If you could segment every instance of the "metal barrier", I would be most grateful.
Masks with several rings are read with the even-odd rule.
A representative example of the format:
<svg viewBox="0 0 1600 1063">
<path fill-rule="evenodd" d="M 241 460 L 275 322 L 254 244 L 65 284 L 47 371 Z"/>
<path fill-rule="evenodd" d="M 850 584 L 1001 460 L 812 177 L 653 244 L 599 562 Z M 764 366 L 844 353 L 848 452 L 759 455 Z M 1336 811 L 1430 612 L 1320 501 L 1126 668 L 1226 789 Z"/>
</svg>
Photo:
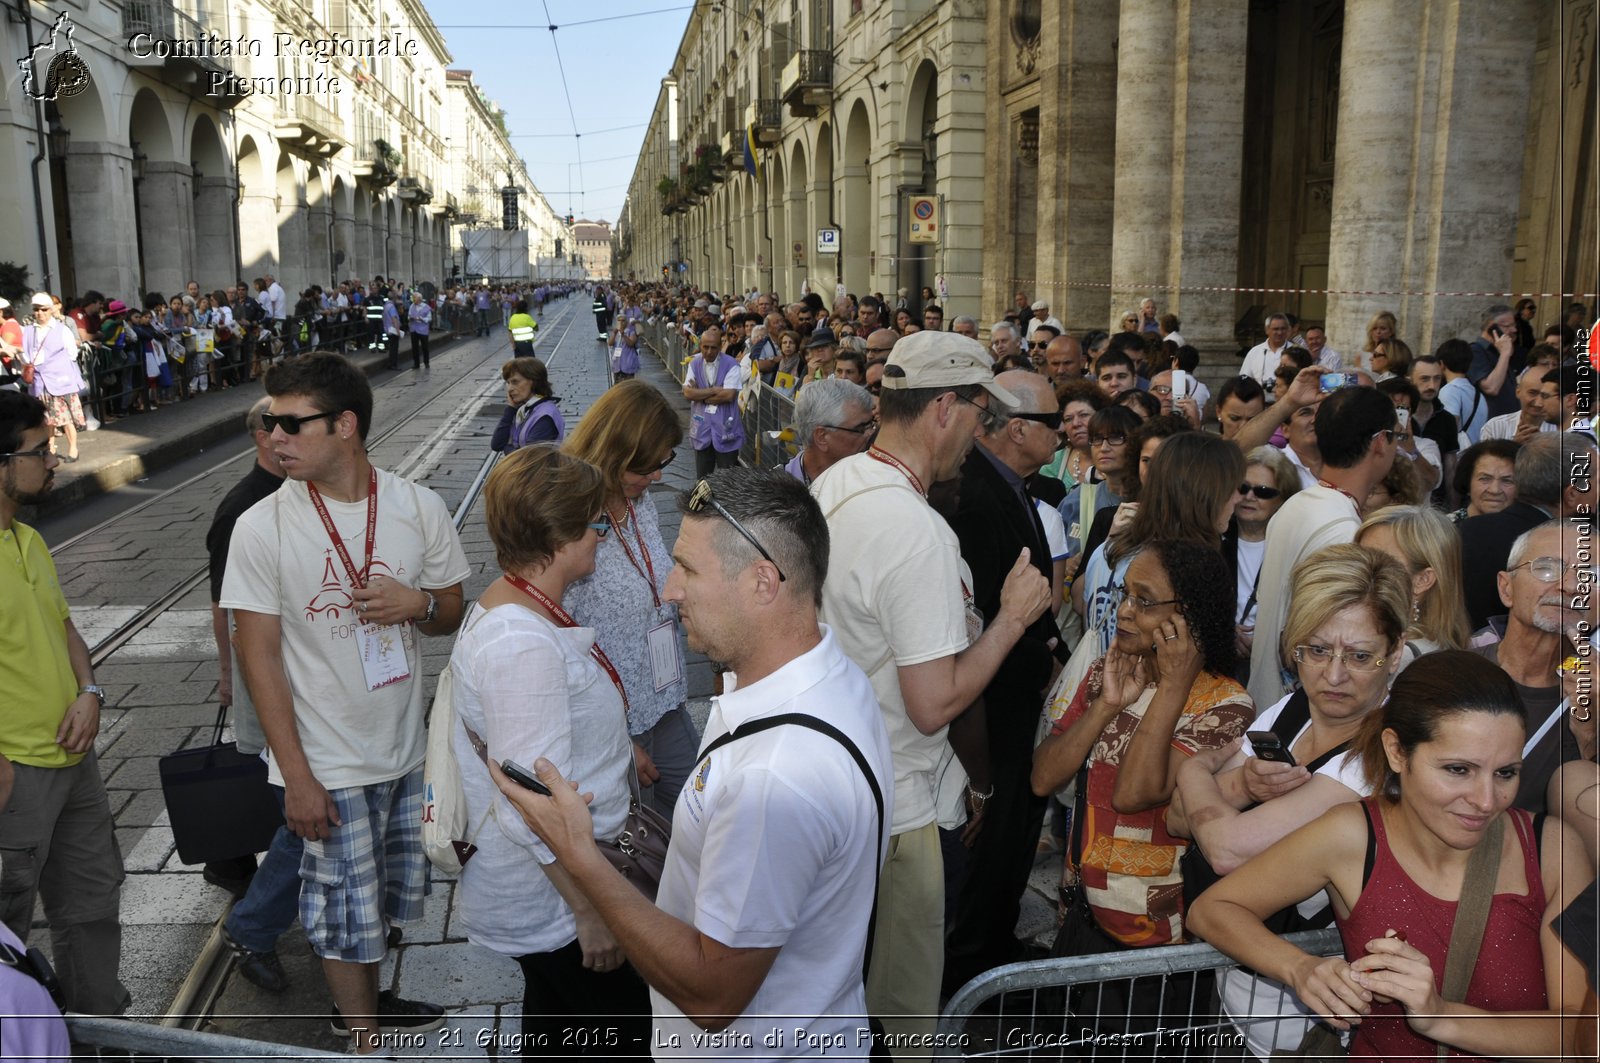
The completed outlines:
<svg viewBox="0 0 1600 1063">
<path fill-rule="evenodd" d="M 765 469 L 780 468 L 790 460 L 798 450 L 789 431 L 794 419 L 794 403 L 792 398 L 756 380 L 742 396 L 741 414 L 744 430 L 744 443 L 740 453 L 741 461 L 749 467 Z M 642 333 L 646 344 L 657 354 L 669 374 L 680 385 L 686 380 L 689 362 L 697 352 L 680 331 L 667 321 L 642 322 Z"/>
<path fill-rule="evenodd" d="M 1208 945 L 1196 944 L 1016 963 L 989 970 L 966 984 L 950 999 L 938 1024 L 933 1054 L 938 1058 L 1077 1059 L 1175 1058 L 1224 1059 L 1251 1058 L 1234 1021 L 1218 1015 L 1213 987 L 1219 973 L 1238 968 L 1231 960 Z M 1314 955 L 1333 956 L 1343 952 L 1338 930 L 1330 928 L 1286 935 L 1285 940 Z M 1247 1009 L 1250 1018 L 1236 1017 L 1238 1024 L 1272 1023 L 1281 1019 L 1275 1008 Z M 1160 1001 L 1158 1016 L 1136 1006 L 1138 999 Z"/>
<path fill-rule="evenodd" d="M 233 1063 L 255 1059 L 345 1058 L 342 1054 L 249 1039 L 142 1023 L 127 1019 L 69 1014 L 65 1020 L 74 1048 L 113 1049 L 113 1057 L 124 1058 L 130 1052 L 137 1058 L 165 1058 L 171 1060 L 213 1061 Z"/>
</svg>

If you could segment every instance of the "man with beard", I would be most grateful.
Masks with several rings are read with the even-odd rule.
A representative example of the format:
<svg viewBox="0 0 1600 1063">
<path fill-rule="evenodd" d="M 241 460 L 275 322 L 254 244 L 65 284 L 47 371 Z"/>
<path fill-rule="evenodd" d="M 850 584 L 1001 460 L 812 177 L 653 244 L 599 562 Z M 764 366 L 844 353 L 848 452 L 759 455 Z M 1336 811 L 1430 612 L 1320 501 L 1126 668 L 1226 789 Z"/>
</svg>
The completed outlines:
<svg viewBox="0 0 1600 1063">
<path fill-rule="evenodd" d="M 31 396 L 0 391 L 0 549 L 10 561 L 0 567 L 0 597 L 7 603 L 0 620 L 6 652 L 0 655 L 0 754 L 16 766 L 12 802 L 0 822 L 0 918 L 24 942 L 31 930 L 36 897 L 41 897 L 50 927 L 53 960 L 68 1011 L 119 1015 L 132 1001 L 119 979 L 121 932 L 119 917 L 122 860 L 94 747 L 106 695 L 95 683 L 88 647 L 72 622 L 50 554 L 36 530 L 14 519 L 20 507 L 40 503 L 49 493 L 60 458 L 50 450 L 51 434 L 43 404 Z"/>
</svg>

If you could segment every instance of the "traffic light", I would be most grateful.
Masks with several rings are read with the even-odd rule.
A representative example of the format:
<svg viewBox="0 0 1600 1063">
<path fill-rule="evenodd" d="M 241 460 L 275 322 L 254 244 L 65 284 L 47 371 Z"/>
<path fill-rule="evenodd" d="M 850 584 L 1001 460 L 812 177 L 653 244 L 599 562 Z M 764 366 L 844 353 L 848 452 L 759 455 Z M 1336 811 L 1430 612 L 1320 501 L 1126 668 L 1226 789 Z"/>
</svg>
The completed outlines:
<svg viewBox="0 0 1600 1063">
<path fill-rule="evenodd" d="M 565 222 L 568 227 L 571 227 L 574 223 L 574 216 L 572 213 L 568 213 L 565 217 Z"/>
</svg>

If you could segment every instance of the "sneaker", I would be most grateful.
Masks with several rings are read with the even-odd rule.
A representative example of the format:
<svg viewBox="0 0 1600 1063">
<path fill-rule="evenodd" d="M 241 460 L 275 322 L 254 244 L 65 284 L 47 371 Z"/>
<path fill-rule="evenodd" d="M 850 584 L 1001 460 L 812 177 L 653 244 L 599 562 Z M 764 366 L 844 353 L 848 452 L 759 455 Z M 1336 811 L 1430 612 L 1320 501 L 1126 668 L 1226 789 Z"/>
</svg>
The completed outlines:
<svg viewBox="0 0 1600 1063">
<path fill-rule="evenodd" d="M 437 1028 L 445 1022 L 445 1009 L 441 1006 L 424 1002 L 407 1000 L 399 997 L 391 990 L 382 990 L 378 997 L 377 1014 L 379 1029 L 402 1030 L 413 1032 L 426 1032 Z M 349 1037 L 350 1032 L 337 1008 L 334 1004 L 330 1018 L 330 1028 L 336 1036 Z"/>
<path fill-rule="evenodd" d="M 247 981 L 269 992 L 280 993 L 287 989 L 289 982 L 275 950 L 261 952 L 248 949 L 238 943 L 224 926 L 221 931 L 224 944 L 234 955 L 236 968 Z"/>
</svg>

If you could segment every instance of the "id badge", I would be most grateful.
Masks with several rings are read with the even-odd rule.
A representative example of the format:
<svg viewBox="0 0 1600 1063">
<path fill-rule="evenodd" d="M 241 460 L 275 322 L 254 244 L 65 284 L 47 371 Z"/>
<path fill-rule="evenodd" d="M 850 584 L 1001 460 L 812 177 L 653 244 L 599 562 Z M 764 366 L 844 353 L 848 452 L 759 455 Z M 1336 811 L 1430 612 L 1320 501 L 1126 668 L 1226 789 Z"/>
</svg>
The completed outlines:
<svg viewBox="0 0 1600 1063">
<path fill-rule="evenodd" d="M 365 680 L 369 692 L 407 679 L 411 676 L 405 628 L 399 625 L 362 624 L 358 629 L 358 643 Z"/>
<path fill-rule="evenodd" d="M 683 668 L 676 633 L 676 624 L 669 619 L 650 629 L 647 641 L 650 657 L 655 690 L 660 693 L 683 678 Z"/>
</svg>

